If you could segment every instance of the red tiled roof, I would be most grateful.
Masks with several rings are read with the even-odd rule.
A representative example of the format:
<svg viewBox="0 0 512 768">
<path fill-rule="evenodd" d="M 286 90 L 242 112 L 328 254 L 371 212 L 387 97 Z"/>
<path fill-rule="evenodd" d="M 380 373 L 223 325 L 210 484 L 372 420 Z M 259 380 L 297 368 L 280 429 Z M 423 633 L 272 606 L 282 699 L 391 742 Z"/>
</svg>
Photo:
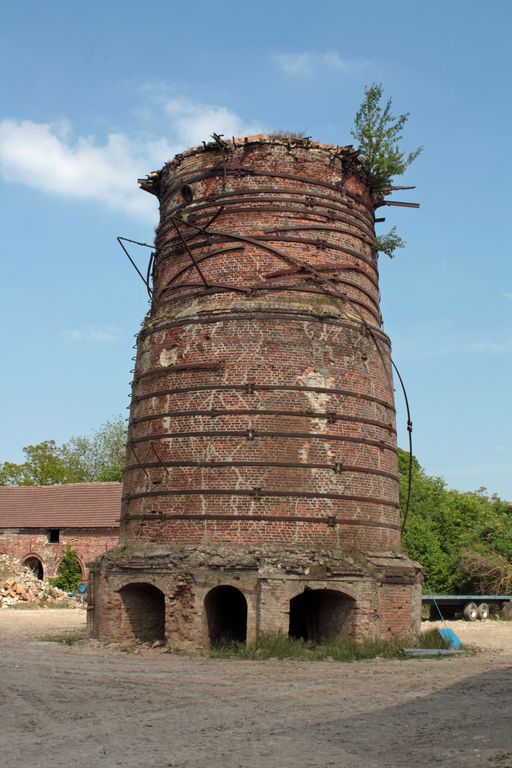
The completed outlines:
<svg viewBox="0 0 512 768">
<path fill-rule="evenodd" d="M 0 487 L 0 528 L 64 528 L 117 527 L 119 523 L 121 504 L 122 484 L 114 482 L 106 483 L 87 483 L 41 486 Z"/>
</svg>

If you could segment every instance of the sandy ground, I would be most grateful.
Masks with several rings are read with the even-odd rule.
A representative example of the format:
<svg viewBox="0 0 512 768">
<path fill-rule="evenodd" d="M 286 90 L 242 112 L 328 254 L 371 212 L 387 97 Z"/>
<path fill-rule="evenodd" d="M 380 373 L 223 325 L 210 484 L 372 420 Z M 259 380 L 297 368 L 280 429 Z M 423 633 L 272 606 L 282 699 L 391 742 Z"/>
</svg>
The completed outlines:
<svg viewBox="0 0 512 768">
<path fill-rule="evenodd" d="M 328 768 L 382 768 L 474 766 L 512 768 L 512 622 L 472 624 L 449 622 L 462 639 L 488 649 L 474 656 L 440 660 L 379 660 L 357 663 L 273 661 L 261 662 L 225 661 L 183 657 L 151 650 L 139 655 L 89 645 L 69 647 L 39 639 L 47 635 L 84 626 L 84 612 L 67 610 L 19 611 L 0 610 L 0 765 L 4 768 L 112 768 Z"/>
</svg>

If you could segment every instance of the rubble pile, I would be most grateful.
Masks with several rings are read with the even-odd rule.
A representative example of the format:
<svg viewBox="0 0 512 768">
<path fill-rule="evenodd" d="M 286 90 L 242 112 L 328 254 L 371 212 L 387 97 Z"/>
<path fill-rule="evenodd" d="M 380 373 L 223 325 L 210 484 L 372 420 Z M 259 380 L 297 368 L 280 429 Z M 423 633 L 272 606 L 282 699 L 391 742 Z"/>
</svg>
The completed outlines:
<svg viewBox="0 0 512 768">
<path fill-rule="evenodd" d="M 22 565 L 20 561 L 7 555 L 0 555 L 0 608 L 24 604 L 28 606 L 39 607 L 55 606 L 64 607 L 77 607 L 83 604 L 80 598 L 69 597 L 68 593 L 51 585 L 46 581 L 39 580 L 35 574 L 28 568 Z"/>
</svg>

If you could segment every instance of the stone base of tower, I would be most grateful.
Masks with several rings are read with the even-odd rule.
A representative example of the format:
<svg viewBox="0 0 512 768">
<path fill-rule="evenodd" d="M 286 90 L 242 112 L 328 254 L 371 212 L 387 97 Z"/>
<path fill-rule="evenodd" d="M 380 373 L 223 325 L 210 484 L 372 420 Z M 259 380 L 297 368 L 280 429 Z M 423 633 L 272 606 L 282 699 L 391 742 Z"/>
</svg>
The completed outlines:
<svg viewBox="0 0 512 768">
<path fill-rule="evenodd" d="M 265 634 L 280 632 L 316 642 L 342 636 L 356 640 L 413 636 L 419 634 L 422 578 L 419 565 L 398 552 L 352 552 L 337 550 L 274 549 L 269 547 L 235 548 L 224 546 L 200 548 L 154 545 L 116 547 L 91 564 L 88 615 L 89 635 L 105 642 L 158 642 L 176 651 L 192 651 L 232 642 L 250 642 Z"/>
</svg>

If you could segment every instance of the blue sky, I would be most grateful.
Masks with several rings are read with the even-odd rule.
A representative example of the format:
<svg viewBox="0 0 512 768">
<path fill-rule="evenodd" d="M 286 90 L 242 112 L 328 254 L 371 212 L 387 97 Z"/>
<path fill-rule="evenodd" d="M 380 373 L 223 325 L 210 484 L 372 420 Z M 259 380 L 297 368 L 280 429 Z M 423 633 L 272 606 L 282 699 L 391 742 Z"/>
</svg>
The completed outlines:
<svg viewBox="0 0 512 768">
<path fill-rule="evenodd" d="M 428 473 L 442 475 L 451 486 L 468 491 L 482 486 L 512 500 L 512 423 L 510 401 L 512 370 L 512 279 L 510 262 L 511 96 L 510 45 L 512 6 L 508 1 L 352 2 L 202 2 L 174 3 L 161 0 L 74 3 L 28 0 L 3 5 L 0 32 L 0 169 L 2 278 L 0 296 L 3 337 L 1 460 L 21 460 L 23 445 L 88 433 L 109 417 L 128 411 L 134 336 L 148 307 L 144 287 L 116 244 L 117 234 L 151 243 L 157 219 L 156 201 L 137 187 L 136 178 L 162 166 L 176 152 L 207 139 L 213 130 L 231 136 L 276 129 L 303 130 L 317 141 L 351 144 L 350 128 L 365 85 L 381 81 L 397 112 L 411 112 L 404 143 L 408 150 L 424 144 L 425 152 L 398 183 L 416 184 L 418 189 L 395 197 L 421 202 L 421 210 L 387 208 L 385 229 L 395 225 L 409 245 L 392 260 L 381 256 L 382 310 L 396 360 L 407 385 L 413 413 L 415 452 Z M 404 413 L 398 397 L 399 442 L 405 446 Z"/>
</svg>

